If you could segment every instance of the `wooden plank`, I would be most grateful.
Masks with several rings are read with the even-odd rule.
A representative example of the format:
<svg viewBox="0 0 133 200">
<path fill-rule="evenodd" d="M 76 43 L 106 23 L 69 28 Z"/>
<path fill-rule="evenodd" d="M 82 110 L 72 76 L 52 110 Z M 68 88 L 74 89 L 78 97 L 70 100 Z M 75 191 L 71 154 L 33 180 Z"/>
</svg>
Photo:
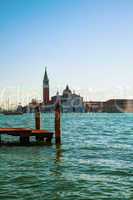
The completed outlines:
<svg viewBox="0 0 133 200">
<path fill-rule="evenodd" d="M 32 134 L 31 132 L 32 136 L 38 136 L 42 137 L 43 136 L 44 137 L 49 136 L 47 137 L 52 136 L 53 136 L 53 133 L 46 130 L 32 130 Z"/>
<path fill-rule="evenodd" d="M 19 132 L 22 131 L 20 132 L 32 131 L 32 129 L 20 128 L 0 128 L 0 133 L 7 132 L 15 132 L 13 131 L 18 132 Z"/>
<path fill-rule="evenodd" d="M 21 135 L 30 136 L 32 132 L 32 130 L 31 129 L 17 128 L 0 128 L 0 134 L 5 134 L 15 136 L 23 136 Z"/>
<path fill-rule="evenodd" d="M 14 136 L 31 136 L 46 137 L 52 137 L 53 135 L 53 133 L 46 130 L 34 130 L 30 129 L 18 128 L 0 128 L 0 135 L 2 134 L 6 134 Z"/>
</svg>

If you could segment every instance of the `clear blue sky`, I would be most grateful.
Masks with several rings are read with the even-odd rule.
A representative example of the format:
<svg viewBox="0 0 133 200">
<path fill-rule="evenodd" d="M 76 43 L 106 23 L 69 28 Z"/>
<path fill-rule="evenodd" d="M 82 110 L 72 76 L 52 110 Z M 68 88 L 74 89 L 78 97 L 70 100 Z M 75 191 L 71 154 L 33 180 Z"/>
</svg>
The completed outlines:
<svg viewBox="0 0 133 200">
<path fill-rule="evenodd" d="M 133 0 L 0 0 L 0 88 L 12 86 L 12 87 L 20 86 L 31 91 L 37 90 L 41 92 L 42 81 L 44 72 L 44 66 L 47 65 L 50 80 L 51 92 L 51 96 L 57 89 L 62 90 L 67 83 L 76 90 L 89 99 L 95 98 L 93 100 L 105 99 L 113 97 L 120 98 L 122 97 L 133 98 L 133 82 Z"/>
</svg>

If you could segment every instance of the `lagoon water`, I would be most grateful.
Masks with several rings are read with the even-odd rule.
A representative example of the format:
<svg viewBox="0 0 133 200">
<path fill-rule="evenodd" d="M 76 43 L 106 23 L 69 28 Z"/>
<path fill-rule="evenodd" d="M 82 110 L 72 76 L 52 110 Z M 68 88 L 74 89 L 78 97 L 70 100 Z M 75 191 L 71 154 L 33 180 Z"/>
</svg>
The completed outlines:
<svg viewBox="0 0 133 200">
<path fill-rule="evenodd" d="M 87 114 L 63 114 L 62 119 L 62 147 L 57 147 L 53 144 L 52 146 L 16 147 L 8 147 L 6 146 L 0 147 L 0 199 L 5 200 L 29 200 L 33 199 L 42 200 L 109 200 L 126 200 L 133 199 L 133 114 L 94 114 L 91 113 Z M 34 127 L 34 118 L 33 114 L 26 114 L 22 116 L 6 116 L 0 115 L 0 127 Z M 42 126 L 52 130 L 53 130 L 54 124 L 54 115 L 50 114 L 43 114 Z M 12 138 L 3 137 L 4 140 L 12 140 Z M 16 141 L 19 138 L 15 138 Z"/>
</svg>

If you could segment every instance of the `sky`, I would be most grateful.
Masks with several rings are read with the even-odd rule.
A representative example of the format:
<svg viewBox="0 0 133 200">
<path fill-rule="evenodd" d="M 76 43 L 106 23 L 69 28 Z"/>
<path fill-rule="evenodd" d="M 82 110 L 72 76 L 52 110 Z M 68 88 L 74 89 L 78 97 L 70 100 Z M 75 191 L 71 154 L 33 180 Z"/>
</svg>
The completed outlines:
<svg viewBox="0 0 133 200">
<path fill-rule="evenodd" d="M 40 99 L 42 98 L 42 82 L 46 65 L 50 81 L 50 94 L 54 95 L 58 89 L 61 93 L 68 83 L 70 88 L 83 96 L 85 100 L 106 100 L 110 98 L 133 98 L 133 22 L 133 0 L 44 0 L 0 0 L 0 101 L 11 96 L 15 99 L 19 96 L 19 101 L 29 101 L 29 99 L 34 97 Z"/>
</svg>

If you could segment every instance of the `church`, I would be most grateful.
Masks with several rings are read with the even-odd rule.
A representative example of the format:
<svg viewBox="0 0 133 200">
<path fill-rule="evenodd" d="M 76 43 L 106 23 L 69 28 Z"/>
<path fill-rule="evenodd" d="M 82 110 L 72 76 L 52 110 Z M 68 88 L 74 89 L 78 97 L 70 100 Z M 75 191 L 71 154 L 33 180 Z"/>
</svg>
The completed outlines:
<svg viewBox="0 0 133 200">
<path fill-rule="evenodd" d="M 66 87 L 61 96 L 57 91 L 57 94 L 56 95 L 51 97 L 51 100 L 50 97 L 50 93 L 49 80 L 47 72 L 47 70 L 45 67 L 45 72 L 43 82 L 43 101 L 41 105 L 41 111 L 44 112 L 50 112 L 54 111 L 54 106 L 56 101 L 57 95 L 60 97 L 61 103 L 62 112 L 84 112 L 84 106 L 83 97 L 80 97 L 82 96 L 75 94 L 77 93 L 72 93 L 68 85 Z"/>
</svg>

